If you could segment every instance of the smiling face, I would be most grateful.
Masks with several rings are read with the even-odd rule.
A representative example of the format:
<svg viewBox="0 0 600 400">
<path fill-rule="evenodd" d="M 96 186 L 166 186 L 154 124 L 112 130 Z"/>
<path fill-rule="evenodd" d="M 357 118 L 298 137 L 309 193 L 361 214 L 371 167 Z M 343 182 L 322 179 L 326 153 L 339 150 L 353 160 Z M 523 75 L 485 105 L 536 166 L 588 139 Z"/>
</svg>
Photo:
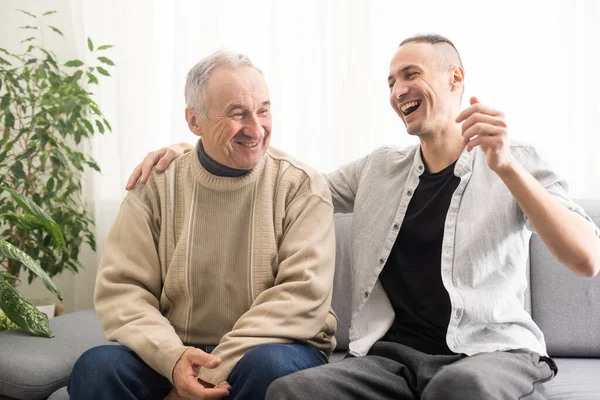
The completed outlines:
<svg viewBox="0 0 600 400">
<path fill-rule="evenodd" d="M 255 167 L 267 149 L 269 144 L 272 126 L 268 88 L 262 74 L 252 67 L 246 66 L 234 68 L 223 65 L 215 67 L 211 72 L 205 90 L 207 109 L 206 118 L 190 107 L 186 107 L 186 118 L 190 130 L 201 137 L 205 152 L 218 163 L 236 169 L 249 170 Z"/>
<path fill-rule="evenodd" d="M 444 131 L 453 124 L 459 108 L 464 72 L 461 67 L 452 65 L 445 60 L 443 49 L 438 48 L 445 45 L 434 45 L 427 43 L 412 42 L 402 45 L 398 50 L 391 61 L 388 82 L 390 89 L 390 104 L 403 121 L 409 134 L 420 136 L 433 135 Z"/>
</svg>

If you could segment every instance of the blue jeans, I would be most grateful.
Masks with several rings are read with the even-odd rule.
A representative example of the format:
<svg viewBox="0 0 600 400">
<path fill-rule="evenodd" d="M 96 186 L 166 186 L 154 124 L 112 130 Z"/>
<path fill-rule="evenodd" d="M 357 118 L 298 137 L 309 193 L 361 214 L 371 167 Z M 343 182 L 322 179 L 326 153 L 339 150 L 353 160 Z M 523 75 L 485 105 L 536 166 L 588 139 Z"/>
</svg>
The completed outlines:
<svg viewBox="0 0 600 400">
<path fill-rule="evenodd" d="M 162 400 L 172 388 L 170 381 L 148 366 L 131 350 L 122 346 L 107 345 L 90 349 L 83 354 L 74 365 L 68 385 L 70 400 L 115 399 L 123 400 L 134 399 Z M 268 344 L 259 346 L 247 352 L 232 370 L 227 380 L 231 386 L 230 395 L 225 399 L 263 400 L 269 385 L 275 380 L 291 373 L 328 363 L 326 357 L 314 347 L 304 343 L 296 342 L 291 344 Z"/>
</svg>

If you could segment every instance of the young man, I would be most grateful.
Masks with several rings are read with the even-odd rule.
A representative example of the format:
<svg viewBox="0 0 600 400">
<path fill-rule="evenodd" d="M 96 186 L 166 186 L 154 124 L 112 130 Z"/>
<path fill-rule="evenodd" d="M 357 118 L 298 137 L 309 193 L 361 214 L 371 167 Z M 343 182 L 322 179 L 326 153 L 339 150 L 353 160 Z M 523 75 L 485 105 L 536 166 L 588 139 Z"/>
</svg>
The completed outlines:
<svg viewBox="0 0 600 400">
<path fill-rule="evenodd" d="M 420 144 L 405 149 L 385 147 L 326 176 L 336 212 L 353 213 L 352 242 L 353 286 L 350 356 L 342 361 L 293 374 L 272 383 L 267 394 L 268 399 L 486 399 L 544 399 L 543 383 L 556 375 L 556 366 L 547 355 L 543 335 L 523 306 L 529 238 L 532 230 L 538 234 L 555 257 L 575 274 L 594 277 L 600 268 L 600 231 L 566 193 L 566 184 L 548 168 L 532 146 L 509 141 L 503 114 L 471 98 L 469 107 L 460 112 L 465 72 L 453 43 L 438 35 L 422 35 L 403 40 L 391 62 L 388 79 L 391 106 L 404 123 L 409 134 L 419 136 Z M 131 178 L 133 182 L 143 169 L 142 180 L 163 150 L 149 157 Z"/>
<path fill-rule="evenodd" d="M 191 131 L 200 137 L 196 149 L 174 162 L 164 174 L 151 174 L 147 182 L 129 193 L 125 199 L 108 237 L 96 284 L 95 307 L 107 337 L 123 346 L 102 346 L 86 352 L 75 365 L 69 385 L 71 399 L 162 399 L 170 392 L 168 399 L 213 399 L 227 396 L 231 399 L 264 399 L 268 385 L 277 378 L 298 370 L 324 364 L 335 345 L 336 318 L 330 308 L 334 268 L 335 242 L 331 196 L 326 183 L 321 175 L 274 148 L 269 148 L 271 121 L 269 91 L 261 73 L 245 55 L 218 51 L 190 69 L 186 85 L 186 120 Z"/>
</svg>

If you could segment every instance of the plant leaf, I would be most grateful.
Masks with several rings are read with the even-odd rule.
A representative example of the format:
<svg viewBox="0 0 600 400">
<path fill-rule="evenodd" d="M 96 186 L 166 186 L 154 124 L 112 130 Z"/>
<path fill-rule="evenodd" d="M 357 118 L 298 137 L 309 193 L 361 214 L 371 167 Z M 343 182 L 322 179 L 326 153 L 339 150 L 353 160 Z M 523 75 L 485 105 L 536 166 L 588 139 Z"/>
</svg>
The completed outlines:
<svg viewBox="0 0 600 400">
<path fill-rule="evenodd" d="M 55 10 L 51 10 L 53 11 L 48 11 L 42 14 L 42 16 L 45 16 L 57 13 L 57 11 Z"/>
<path fill-rule="evenodd" d="M 52 338 L 54 335 L 50 328 L 48 317 L 34 306 L 19 292 L 7 282 L 4 280 L 0 280 L 0 307 L 11 321 L 21 328 L 37 336 Z"/>
<path fill-rule="evenodd" d="M 76 81 L 80 79 L 83 74 L 83 71 L 81 70 L 77 70 L 73 75 L 71 79 L 74 81 Z"/>
<path fill-rule="evenodd" d="M 65 63 L 64 65 L 68 67 L 79 67 L 83 65 L 84 63 L 80 60 L 78 60 L 74 59 L 76 60 L 71 60 Z"/>
<path fill-rule="evenodd" d="M 19 262 L 41 279 L 45 287 L 58 297 L 59 300 L 63 300 L 61 293 L 49 276 L 39 265 L 36 261 L 24 252 L 8 242 L 0 238 L 0 256 L 12 259 Z M 17 322 L 13 320 L 13 322 Z"/>
<path fill-rule="evenodd" d="M 27 179 L 27 176 L 23 169 L 23 166 L 21 162 L 17 161 L 10 169 L 16 178 L 21 179 Z"/>
<path fill-rule="evenodd" d="M 91 73 L 87 73 L 88 79 L 88 83 L 93 84 L 98 84 L 99 82 L 97 78 L 92 74 Z"/>
<path fill-rule="evenodd" d="M 97 163 L 94 161 L 89 161 L 88 160 L 87 165 L 92 168 L 98 172 L 101 172 L 101 170 Z"/>
<path fill-rule="evenodd" d="M 48 194 L 52 193 L 53 190 L 55 185 L 55 179 L 51 177 L 50 177 L 46 185 L 46 190 L 48 193 Z"/>
<path fill-rule="evenodd" d="M 110 73 L 105 69 L 99 66 L 98 65 L 97 69 L 99 73 L 105 76 L 110 76 Z"/>
<path fill-rule="evenodd" d="M 6 113 L 5 120 L 5 128 L 10 128 L 8 129 L 14 128 L 15 118 L 13 114 L 10 111 Z"/>
<path fill-rule="evenodd" d="M 56 151 L 54 154 L 54 155 L 61 164 L 65 167 L 69 168 L 69 161 L 65 155 L 60 151 Z"/>
<path fill-rule="evenodd" d="M 30 214 L 18 213 L 9 213 L 4 215 L 8 220 L 13 222 L 22 229 L 26 231 L 31 231 L 37 229 L 43 229 L 44 225 L 38 218 Z"/>
<path fill-rule="evenodd" d="M 11 95 L 12 94 L 8 93 L 3 96 L 1 101 L 0 102 L 0 110 L 4 110 L 4 109 L 8 108 L 11 99 Z M 1 84 L 0 86 L 1 88 Z"/>
<path fill-rule="evenodd" d="M 98 129 L 101 134 L 105 133 L 105 129 L 102 123 L 98 120 L 96 120 L 95 123 Z"/>
<path fill-rule="evenodd" d="M 55 27 L 51 25 L 48 25 L 48 27 L 58 34 L 64 37 L 64 33 L 63 35 L 62 31 Z"/>
<path fill-rule="evenodd" d="M 28 25 L 26 26 L 19 26 L 18 29 L 25 29 L 38 30 L 38 27 Z"/>
<path fill-rule="evenodd" d="M 92 125 L 89 121 L 84 119 L 82 122 L 83 122 L 88 131 L 92 134 L 94 133 L 94 129 Z"/>
<path fill-rule="evenodd" d="M 33 36 L 20 41 L 20 43 L 23 43 L 35 40 L 37 38 Z"/>
<path fill-rule="evenodd" d="M 58 247 L 62 249 L 66 247 L 64 236 L 58 224 L 42 209 L 34 202 L 30 199 L 9 188 L 0 186 L 0 188 L 9 192 L 12 197 L 23 209 L 37 217 L 38 217 L 45 227 L 45 230 L 49 232 L 53 240 Z"/>
<path fill-rule="evenodd" d="M 36 19 L 37 19 L 37 16 L 31 13 L 21 9 L 16 9 L 16 11 L 23 13 L 32 17 Z"/>
<path fill-rule="evenodd" d="M 89 50 L 92 51 L 94 50 L 93 42 L 92 42 L 91 38 L 88 37 L 87 41 L 88 47 Z"/>
<path fill-rule="evenodd" d="M 107 58 L 103 56 L 97 57 L 99 58 L 97 59 L 104 63 L 108 65 L 114 66 L 115 65 L 113 61 L 112 60 Z"/>
<path fill-rule="evenodd" d="M 5 271 L 0 271 L 0 277 L 4 278 L 6 280 L 19 280 L 19 278 Z"/>
<path fill-rule="evenodd" d="M 106 50 L 111 48 L 115 46 L 112 45 L 102 45 L 97 48 L 97 50 Z"/>
</svg>

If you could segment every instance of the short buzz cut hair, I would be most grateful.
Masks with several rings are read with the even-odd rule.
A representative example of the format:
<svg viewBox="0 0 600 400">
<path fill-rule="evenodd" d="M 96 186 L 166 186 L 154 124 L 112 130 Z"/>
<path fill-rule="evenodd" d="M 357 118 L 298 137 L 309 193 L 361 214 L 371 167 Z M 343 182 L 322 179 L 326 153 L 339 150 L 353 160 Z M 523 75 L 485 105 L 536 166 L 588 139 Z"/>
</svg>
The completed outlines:
<svg viewBox="0 0 600 400">
<path fill-rule="evenodd" d="M 399 46 L 400 47 L 408 43 L 427 43 L 439 47 L 440 51 L 439 53 L 441 57 L 447 64 L 447 66 L 458 66 L 463 67 L 462 61 L 458 51 L 450 39 L 438 34 L 431 33 L 429 34 L 418 34 L 410 37 L 402 41 Z"/>
<path fill-rule="evenodd" d="M 203 117 L 207 117 L 208 107 L 206 103 L 206 86 L 210 76 L 211 71 L 216 67 L 221 66 L 227 66 L 233 68 L 238 68 L 242 66 L 248 66 L 253 68 L 257 71 L 262 74 L 262 71 L 255 66 L 247 55 L 240 53 L 227 50 L 219 50 L 201 60 L 191 68 L 187 75 L 184 94 L 185 96 L 186 105 L 200 113 Z"/>
</svg>

